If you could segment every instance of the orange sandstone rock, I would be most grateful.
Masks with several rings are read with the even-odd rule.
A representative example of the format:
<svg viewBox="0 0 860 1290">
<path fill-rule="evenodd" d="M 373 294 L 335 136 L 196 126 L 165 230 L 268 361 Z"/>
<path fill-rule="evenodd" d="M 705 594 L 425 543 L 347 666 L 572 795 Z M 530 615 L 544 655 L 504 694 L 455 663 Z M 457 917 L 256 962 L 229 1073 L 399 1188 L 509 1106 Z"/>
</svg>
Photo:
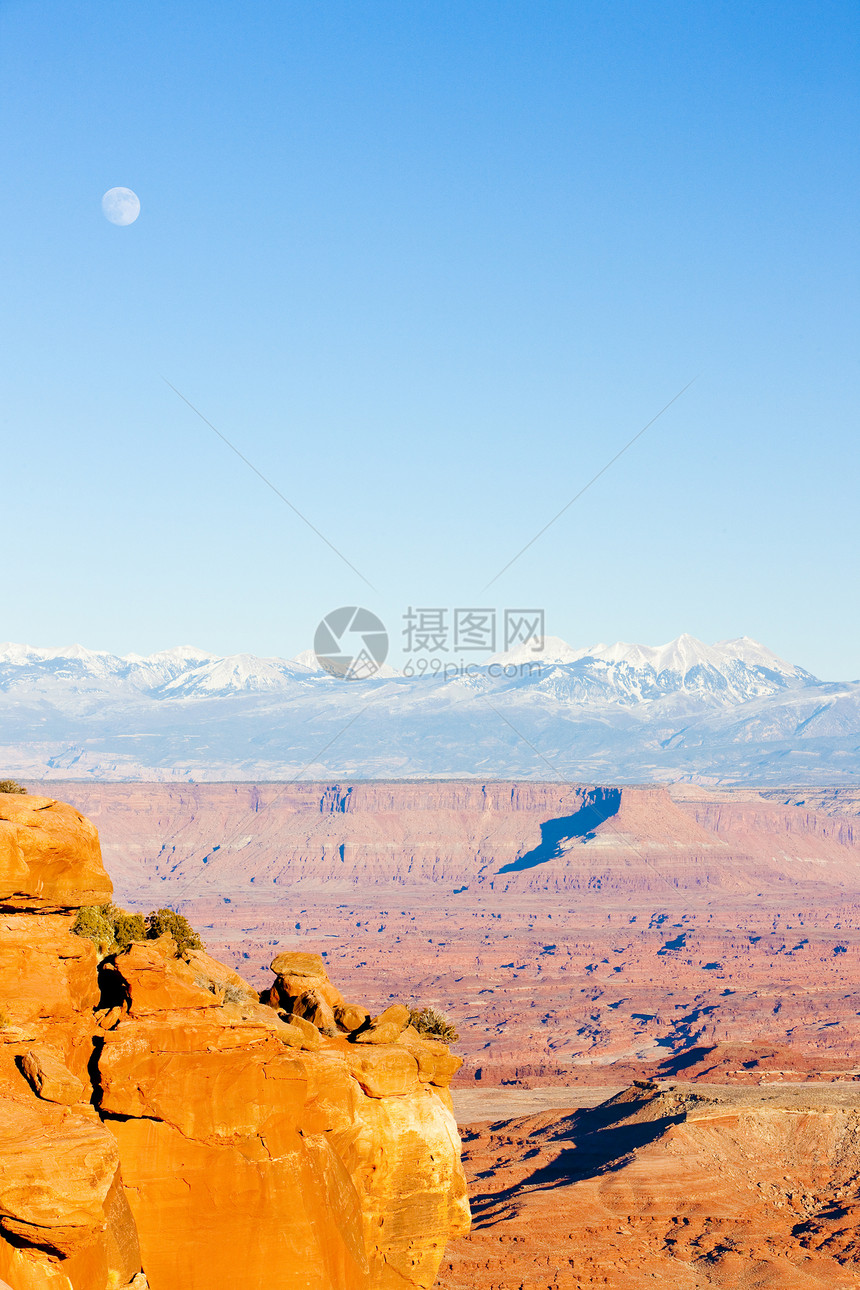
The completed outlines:
<svg viewBox="0 0 860 1290">
<path fill-rule="evenodd" d="M 388 1045 L 396 1043 L 400 1036 L 401 1031 L 397 1024 L 392 1022 L 372 1023 L 367 1029 L 354 1033 L 351 1037 L 355 1043 L 368 1044 L 384 1044 Z"/>
<path fill-rule="evenodd" d="M 271 970 L 278 976 L 284 976 L 305 977 L 313 979 L 323 978 L 327 980 L 327 974 L 324 961 L 320 955 L 314 953 L 300 952 L 282 952 L 271 962 Z"/>
<path fill-rule="evenodd" d="M 425 1085 L 409 1097 L 371 1097 L 362 1104 L 359 1125 L 351 1132 L 351 1142 L 342 1138 L 337 1142 L 343 1158 L 362 1195 L 366 1242 L 371 1260 L 371 1284 L 375 1290 L 403 1290 L 404 1286 L 432 1287 L 448 1236 L 463 1235 L 469 1230 L 469 1211 L 465 1180 L 459 1164 L 459 1137 L 452 1113 Z"/>
<path fill-rule="evenodd" d="M 141 1267 L 135 1228 L 119 1178 L 119 1157 L 115 1142 L 92 1109 L 60 1107 L 33 1097 L 22 1080 L 20 1094 L 4 1085 L 0 1098 L 0 1158 L 4 1162 L 0 1180 L 0 1238 L 0 1270 L 16 1287 L 63 1287 L 63 1281 L 51 1275 L 58 1266 L 53 1260 L 61 1256 L 63 1273 L 75 1290 L 105 1290 L 111 1283 L 124 1286 Z"/>
<path fill-rule="evenodd" d="M 302 1046 L 310 1050 L 315 1051 L 319 1049 L 321 1042 L 320 1032 L 314 1024 L 303 1017 L 292 1014 L 283 1014 L 286 1024 L 296 1029 L 302 1034 L 304 1042 Z"/>
<path fill-rule="evenodd" d="M 32 916 L 19 914 L 0 916 L 0 1009 L 16 1021 L 67 1019 L 75 1013 L 90 1013 L 100 1000 L 95 946 L 90 941 L 72 934 L 70 930 L 72 919 L 66 916 Z"/>
<path fill-rule="evenodd" d="M 320 991 L 314 989 L 306 991 L 297 997 L 288 997 L 288 1002 L 293 1015 L 304 1018 L 309 1022 L 320 1032 L 330 1035 L 335 1035 L 338 1029 L 333 1009 Z"/>
<path fill-rule="evenodd" d="M 356 1046 L 336 1026 L 333 1009 L 345 1007 L 319 955 L 279 956 L 273 1007 L 264 1005 L 242 978 L 200 950 L 179 957 L 172 937 L 137 944 L 99 965 L 94 944 L 71 933 L 71 914 L 17 912 L 0 918 L 0 1275 L 16 1290 L 230 1290 L 237 1286 L 266 1286 L 266 1290 L 407 1290 L 431 1285 L 448 1235 L 467 1230 L 469 1218 L 456 1127 L 447 1100 L 435 1089 L 444 1055 L 405 1030 L 404 1009 L 390 1009 L 378 1019 L 377 1034 L 397 1041 Z M 98 841 L 90 824 L 48 799 L 16 799 L 0 826 L 0 881 L 36 909 L 74 908 L 75 899 L 110 896 L 98 879 Z M 332 1032 L 323 1036 L 307 1015 L 279 1014 L 276 1004 L 305 997 Z"/>
<path fill-rule="evenodd" d="M 334 1009 L 335 1020 L 339 1028 L 346 1032 L 353 1032 L 369 1021 L 369 1014 L 367 1010 L 359 1005 L 345 1004 Z"/>
<path fill-rule="evenodd" d="M 329 980 L 323 959 L 320 955 L 301 952 L 283 952 L 272 961 L 271 969 L 276 975 L 276 980 L 264 996 L 264 1001 L 306 1017 L 321 1027 L 335 1028 L 334 1009 L 343 1007 L 345 1002 L 342 996 Z M 315 1012 L 320 1020 L 314 1019 Z"/>
<path fill-rule="evenodd" d="M 0 832 L 0 901 L 8 907 L 23 910 L 60 910 L 107 903 L 112 897 L 112 884 L 103 867 L 97 830 L 71 806 L 49 798 L 19 794 L 0 794 L 0 823 L 5 825 Z"/>
<path fill-rule="evenodd" d="M 10 900 L 18 898 L 31 887 L 30 869 L 24 860 L 16 826 L 0 818 L 0 902 L 5 903 Z"/>
<path fill-rule="evenodd" d="M 84 1093 L 84 1084 L 72 1074 L 51 1050 L 44 1047 L 37 1047 L 27 1051 L 21 1063 L 22 1072 L 38 1096 L 44 1100 L 60 1104 L 71 1105 L 80 1101 Z"/>
<path fill-rule="evenodd" d="M 192 950 L 184 955 L 185 961 L 194 974 L 195 980 L 199 983 L 205 983 L 208 988 L 222 991 L 226 999 L 232 1002 L 248 1001 L 257 1004 L 260 996 L 237 972 L 213 958 L 203 950 Z"/>
<path fill-rule="evenodd" d="M 213 992 L 205 983 L 199 983 L 194 971 L 189 965 L 176 958 L 166 957 L 161 946 L 149 942 L 132 944 L 128 951 L 116 957 L 114 973 L 128 992 L 130 1013 L 140 1017 L 167 1010 L 213 1008 L 224 1002 L 224 991 Z"/>
<path fill-rule="evenodd" d="M 403 1005 L 395 1004 L 386 1009 L 374 1019 L 373 1025 L 391 1024 L 397 1027 L 399 1033 L 403 1031 L 409 1024 L 410 1014 L 409 1009 Z"/>
<path fill-rule="evenodd" d="M 350 1072 L 369 1098 L 382 1098 L 390 1096 L 402 1096 L 415 1092 L 419 1085 L 418 1062 L 410 1052 L 401 1046 L 389 1044 L 351 1049 L 348 1059 Z"/>
</svg>

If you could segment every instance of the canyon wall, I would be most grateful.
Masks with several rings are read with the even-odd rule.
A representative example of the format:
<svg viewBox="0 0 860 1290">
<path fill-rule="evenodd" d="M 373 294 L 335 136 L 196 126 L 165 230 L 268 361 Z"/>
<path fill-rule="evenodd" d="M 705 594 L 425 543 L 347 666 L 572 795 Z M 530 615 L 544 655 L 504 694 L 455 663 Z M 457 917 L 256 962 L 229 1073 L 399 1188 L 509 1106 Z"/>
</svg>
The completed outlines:
<svg viewBox="0 0 860 1290">
<path fill-rule="evenodd" d="M 161 882 L 176 896 L 194 899 L 216 892 L 266 900 L 267 889 L 322 893 L 470 890 L 593 890 L 598 881 L 604 889 L 654 893 L 670 886 L 755 892 L 789 885 L 811 890 L 832 884 L 853 890 L 860 846 L 855 818 L 786 802 L 777 805 L 752 791 L 707 791 L 690 785 L 667 789 L 545 783 L 427 781 L 398 783 L 180 784 L 115 784 L 70 782 L 61 786 L 67 798 L 100 827 L 106 858 L 118 887 L 128 899 L 147 899 Z"/>
</svg>

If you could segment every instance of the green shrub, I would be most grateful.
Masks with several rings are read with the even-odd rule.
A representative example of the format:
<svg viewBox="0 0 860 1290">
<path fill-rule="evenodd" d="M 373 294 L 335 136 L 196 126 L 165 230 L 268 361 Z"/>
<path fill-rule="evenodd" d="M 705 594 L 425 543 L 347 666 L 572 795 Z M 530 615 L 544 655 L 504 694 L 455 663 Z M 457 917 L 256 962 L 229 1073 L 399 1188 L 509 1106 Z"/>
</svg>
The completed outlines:
<svg viewBox="0 0 860 1290">
<path fill-rule="evenodd" d="M 440 1040 L 448 1045 L 454 1043 L 459 1039 L 459 1035 L 455 1027 L 444 1014 L 431 1006 L 416 1010 L 410 1010 L 410 1023 L 419 1033 L 429 1038 Z"/>
<path fill-rule="evenodd" d="M 150 913 L 146 916 L 146 939 L 155 939 L 166 933 L 170 934 L 176 942 L 179 953 L 183 954 L 190 950 L 203 949 L 203 943 L 186 918 L 182 915 L 168 908 L 164 908 Z"/>
<path fill-rule="evenodd" d="M 101 906 L 85 906 L 79 909 L 72 930 L 75 934 L 91 940 L 95 944 L 99 959 L 117 951 L 118 947 L 115 934 L 115 913 L 119 912 L 112 904 Z"/>
<path fill-rule="evenodd" d="M 10 779 L 2 779 L 0 782 L 0 793 L 11 794 L 27 794 L 27 788 L 21 785 L 17 781 Z"/>
<path fill-rule="evenodd" d="M 146 937 L 146 926 L 144 916 L 138 913 L 133 914 L 119 908 L 109 907 L 114 909 L 114 937 L 117 947 L 117 952 L 125 952 L 134 942 L 143 941 Z"/>
<path fill-rule="evenodd" d="M 112 904 L 102 906 L 83 907 L 79 910 L 72 930 L 77 934 L 92 940 L 102 958 L 128 949 L 133 942 L 146 939 L 146 927 L 144 917 L 140 914 L 132 914 Z"/>
<path fill-rule="evenodd" d="M 202 942 L 185 917 L 169 909 L 151 911 L 146 917 L 138 913 L 131 913 L 112 904 L 102 906 L 82 907 L 78 912 L 72 931 L 93 941 L 101 958 L 126 951 L 132 943 L 155 939 L 166 933 L 172 934 L 181 955 L 191 949 L 202 949 Z"/>
</svg>

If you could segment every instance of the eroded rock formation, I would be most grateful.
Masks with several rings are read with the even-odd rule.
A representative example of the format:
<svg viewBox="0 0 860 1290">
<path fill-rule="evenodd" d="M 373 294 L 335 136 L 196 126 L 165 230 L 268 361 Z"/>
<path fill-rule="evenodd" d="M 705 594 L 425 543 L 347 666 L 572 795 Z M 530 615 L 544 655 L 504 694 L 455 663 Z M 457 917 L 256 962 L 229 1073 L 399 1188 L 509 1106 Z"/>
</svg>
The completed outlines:
<svg viewBox="0 0 860 1290">
<path fill-rule="evenodd" d="M 760 1089 L 668 1083 L 634 1085 L 599 1107 L 575 1112 L 551 1111 L 473 1126 L 464 1134 L 466 1167 L 473 1184 L 475 1228 L 469 1237 L 453 1242 L 440 1274 L 440 1290 L 584 1290 L 588 1287 L 634 1290 L 656 1284 L 678 1290 L 742 1287 L 757 1290 L 847 1290 L 860 1284 L 857 1183 L 860 1166 L 860 1087 L 854 1083 Z"/>
<path fill-rule="evenodd" d="M 240 976 L 197 949 L 180 956 L 170 935 L 137 944 L 99 964 L 95 944 L 71 932 L 77 908 L 111 899 L 93 827 L 70 808 L 42 797 L 0 798 L 0 1277 L 15 1290 L 219 1289 L 252 1284 L 271 1290 L 405 1290 L 432 1286 L 448 1235 L 468 1230 L 469 1214 L 457 1132 L 446 1088 L 460 1061 L 410 1028 L 405 1008 L 373 1019 L 360 1005 L 346 1006 L 316 955 L 282 955 L 275 961 L 276 979 L 265 1005 Z"/>
</svg>

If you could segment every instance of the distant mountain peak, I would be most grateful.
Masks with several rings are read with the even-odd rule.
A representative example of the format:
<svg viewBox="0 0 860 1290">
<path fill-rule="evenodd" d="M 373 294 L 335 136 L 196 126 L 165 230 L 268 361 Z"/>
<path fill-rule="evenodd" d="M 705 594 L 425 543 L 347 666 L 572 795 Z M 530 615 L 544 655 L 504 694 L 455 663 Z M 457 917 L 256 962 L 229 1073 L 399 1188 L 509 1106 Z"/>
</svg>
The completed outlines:
<svg viewBox="0 0 860 1290">
<path fill-rule="evenodd" d="M 548 665 L 567 665 L 590 659 L 609 664 L 624 664 L 637 671 L 652 670 L 657 676 L 668 672 L 684 677 L 696 667 L 709 667 L 720 673 L 736 663 L 751 668 L 762 668 L 781 676 L 813 679 L 810 673 L 785 661 L 765 646 L 748 637 L 722 641 L 710 646 L 688 633 L 683 633 L 665 645 L 651 646 L 621 641 L 608 645 L 601 643 L 585 648 L 574 648 L 559 637 L 546 636 L 541 645 L 533 639 L 492 657 L 488 662 L 515 665 L 538 661 Z"/>
<path fill-rule="evenodd" d="M 344 682 L 321 670 L 311 650 L 290 660 L 243 653 L 222 657 L 191 646 L 122 656 L 77 646 L 51 650 L 11 644 L 0 647 L 0 728 L 5 773 L 22 778 L 64 775 L 112 779 L 275 779 L 346 774 L 361 777 L 545 777 L 549 769 L 584 782 L 650 781 L 704 776 L 751 782 L 856 781 L 860 775 L 860 685 L 823 683 L 748 636 L 709 645 L 686 633 L 662 646 L 622 642 L 579 648 L 549 636 L 537 652 L 529 642 L 490 660 L 499 663 L 540 663 L 537 668 L 474 666 L 467 675 L 397 675 L 387 665 L 368 681 Z"/>
<path fill-rule="evenodd" d="M 516 665 L 532 662 L 540 662 L 548 664 L 563 664 L 574 662 L 589 651 L 581 649 L 576 650 L 559 637 L 547 635 L 540 641 L 536 638 L 532 638 L 505 651 L 494 654 L 487 660 L 487 664 Z"/>
<path fill-rule="evenodd" d="M 121 656 L 125 661 L 137 663 L 147 663 L 164 660 L 174 660 L 180 662 L 186 661 L 198 663 L 211 660 L 215 657 L 209 652 L 193 646 L 177 646 L 157 652 L 148 655 L 142 655 L 131 653 Z"/>
</svg>

